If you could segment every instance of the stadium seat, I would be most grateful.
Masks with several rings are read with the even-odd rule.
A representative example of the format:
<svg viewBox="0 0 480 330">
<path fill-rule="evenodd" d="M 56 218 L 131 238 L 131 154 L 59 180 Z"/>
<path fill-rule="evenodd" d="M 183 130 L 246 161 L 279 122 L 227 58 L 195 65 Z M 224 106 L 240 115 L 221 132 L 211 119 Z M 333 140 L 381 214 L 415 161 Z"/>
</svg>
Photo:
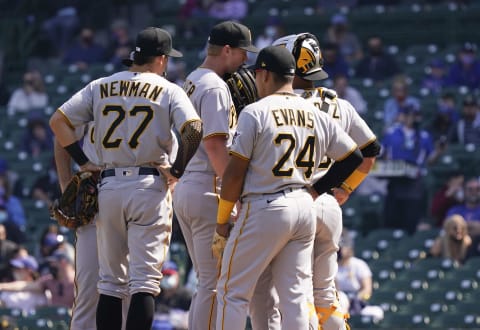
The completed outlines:
<svg viewBox="0 0 480 330">
<path fill-rule="evenodd" d="M 42 318 L 20 318 L 16 320 L 18 325 L 19 329 L 24 330 L 48 329 L 54 329 L 54 322 L 48 319 Z"/>
<path fill-rule="evenodd" d="M 427 328 L 430 323 L 430 317 L 420 314 L 409 314 L 389 313 L 385 313 L 384 319 L 380 323 L 382 328 L 395 329 L 407 329 L 411 328 L 418 329 L 423 329 Z"/>
</svg>

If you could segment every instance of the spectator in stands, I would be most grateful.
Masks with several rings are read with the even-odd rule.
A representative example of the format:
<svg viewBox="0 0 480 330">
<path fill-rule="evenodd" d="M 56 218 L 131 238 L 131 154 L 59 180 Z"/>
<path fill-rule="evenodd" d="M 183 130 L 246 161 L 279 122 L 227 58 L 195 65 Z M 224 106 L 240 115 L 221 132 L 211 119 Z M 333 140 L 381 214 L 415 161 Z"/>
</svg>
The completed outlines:
<svg viewBox="0 0 480 330">
<path fill-rule="evenodd" d="M 337 44 L 339 48 L 340 53 L 349 64 L 355 64 L 363 58 L 363 52 L 362 47 L 358 38 L 355 34 L 350 31 L 347 17 L 344 15 L 339 13 L 332 16 L 330 24 L 324 37 L 324 41 Z"/>
<path fill-rule="evenodd" d="M 448 210 L 446 216 L 448 217 L 456 214 L 460 215 L 464 218 L 467 223 L 468 229 L 469 234 L 473 237 L 480 236 L 480 182 L 478 178 L 474 177 L 467 180 L 464 185 L 464 200 L 462 204 L 455 205 Z"/>
<path fill-rule="evenodd" d="M 338 271 L 335 280 L 337 289 L 345 293 L 349 299 L 349 313 L 352 315 L 358 315 L 366 305 L 372 294 L 373 289 L 371 269 L 365 261 L 355 256 L 354 245 L 353 239 L 348 230 L 343 228 L 338 255 Z"/>
<path fill-rule="evenodd" d="M 462 103 L 462 114 L 460 119 L 457 124 L 455 133 L 454 142 L 466 145 L 468 144 L 472 144 L 480 148 L 480 106 L 478 101 L 475 96 L 471 95 L 467 95 L 464 99 Z"/>
<path fill-rule="evenodd" d="M 219 20 L 234 20 L 239 21 L 243 19 L 247 15 L 248 11 L 248 2 L 245 0 L 215 0 L 210 6 L 208 12 L 209 16 Z"/>
<path fill-rule="evenodd" d="M 430 249 L 430 254 L 435 257 L 440 257 L 449 259 L 458 264 L 463 264 L 466 259 L 468 250 L 469 250 L 472 244 L 472 239 L 469 234 L 466 221 L 461 215 L 455 214 L 446 218 L 443 226 L 443 230 L 435 240 L 434 243 Z"/>
<path fill-rule="evenodd" d="M 39 282 L 43 289 L 51 292 L 51 304 L 55 306 L 61 306 L 71 308 L 74 300 L 74 278 L 75 276 L 74 259 L 64 251 L 57 249 L 51 256 L 47 258 L 50 264 L 50 274 L 40 277 Z"/>
<path fill-rule="evenodd" d="M 386 52 L 385 52 L 382 39 L 378 36 L 374 36 L 368 39 L 368 50 L 366 56 L 355 66 L 355 76 L 361 78 L 369 78 L 378 83 L 382 83 L 400 72 L 396 60 Z"/>
<path fill-rule="evenodd" d="M 4 174 L 0 174 L 0 223 L 4 224 L 7 230 L 7 237 L 16 243 L 22 243 L 25 239 L 26 218 L 23 207 L 19 199 L 11 194 L 10 186 L 8 181 L 8 177 Z"/>
<path fill-rule="evenodd" d="M 48 125 L 44 119 L 39 117 L 32 117 L 29 121 L 23 136 L 22 143 L 22 150 L 26 152 L 30 156 L 34 158 L 45 152 L 51 152 L 53 149 L 53 136 L 50 129 Z"/>
<path fill-rule="evenodd" d="M 457 54 L 457 59 L 451 66 L 448 75 L 447 81 L 449 86 L 467 86 L 471 91 L 480 88 L 480 61 L 477 57 L 477 45 L 470 42 L 465 42 Z"/>
<path fill-rule="evenodd" d="M 434 145 L 429 133 L 419 128 L 421 121 L 421 116 L 420 109 L 413 105 L 401 109 L 399 123 L 388 128 L 383 138 L 383 157 L 385 160 L 402 161 L 406 170 L 404 176 L 390 178 L 387 187 L 388 191 L 385 202 L 384 209 L 384 219 L 386 227 L 403 229 L 412 234 L 416 229 L 417 225 L 425 214 L 426 207 L 424 178 L 426 165 L 435 162 L 439 155 L 439 151 L 434 150 Z"/>
<path fill-rule="evenodd" d="M 7 109 L 8 114 L 11 116 L 17 113 L 30 113 L 28 112 L 43 110 L 48 104 L 48 96 L 46 92 L 42 76 L 39 71 L 35 70 L 24 72 L 23 79 L 23 85 L 20 87 L 14 90 L 8 102 Z"/>
<path fill-rule="evenodd" d="M 362 114 L 366 114 L 367 110 L 367 103 L 360 92 L 355 88 L 349 85 L 348 77 L 342 74 L 338 74 L 333 80 L 334 86 L 333 84 L 333 89 L 336 91 L 338 96 L 350 102 L 354 107 L 358 113 Z"/>
<path fill-rule="evenodd" d="M 118 67 L 122 67 L 122 60 L 129 57 L 130 52 L 134 49 L 134 42 L 131 37 L 129 31 L 128 23 L 124 19 L 119 19 L 114 21 L 111 25 L 110 30 L 110 40 L 109 44 L 107 48 L 107 59 L 113 64 Z"/>
<path fill-rule="evenodd" d="M 7 234 L 6 229 L 4 225 L 0 223 L 0 282 L 4 277 L 8 267 L 11 259 L 18 248 L 18 244 L 8 239 L 7 238 Z"/>
<path fill-rule="evenodd" d="M 49 259 L 54 253 L 61 252 L 68 256 L 69 258 L 73 260 L 75 255 L 74 248 L 66 239 L 64 235 L 60 234 L 57 225 L 53 225 L 46 228 L 41 237 L 40 244 L 39 256 L 37 258 L 40 263 L 40 268 L 39 270 L 40 274 L 43 274 L 49 270 Z"/>
<path fill-rule="evenodd" d="M 52 161 L 52 165 L 47 171 L 44 175 L 39 176 L 32 186 L 31 195 L 31 199 L 42 201 L 49 207 L 51 206 L 54 200 L 60 197 L 61 193 L 54 161 Z"/>
<path fill-rule="evenodd" d="M 93 29 L 85 27 L 81 30 L 78 41 L 68 48 L 63 58 L 63 63 L 77 66 L 81 70 L 87 69 L 89 65 L 101 62 L 105 60 L 105 51 L 104 47 L 99 44 L 95 41 L 95 37 Z"/>
<path fill-rule="evenodd" d="M 3 175 L 7 177 L 7 179 L 9 186 L 8 188 L 12 195 L 17 196 L 22 196 L 22 180 L 18 173 L 13 170 L 10 169 L 9 166 L 8 162 L 0 157 L 0 176 Z"/>
<path fill-rule="evenodd" d="M 349 77 L 350 75 L 350 66 L 340 52 L 338 44 L 327 42 L 322 46 L 322 51 L 324 62 L 324 69 L 328 74 L 331 79 L 333 79 L 338 75 L 343 75 Z"/>
<path fill-rule="evenodd" d="M 385 129 L 387 129 L 394 124 L 398 122 L 403 110 L 407 108 L 413 108 L 420 110 L 420 101 L 416 97 L 409 95 L 408 84 L 406 78 L 402 75 L 398 75 L 400 76 L 396 76 L 392 83 L 391 90 L 391 96 L 385 101 L 384 106 L 384 119 Z"/>
<path fill-rule="evenodd" d="M 0 290 L 13 291 L 21 291 L 47 295 L 48 299 L 45 304 L 70 308 L 72 307 L 74 296 L 74 271 L 73 260 L 69 259 L 65 254 L 57 253 L 50 258 L 50 274 L 43 275 L 32 281 L 26 281 L 21 279 L 17 279 L 13 282 L 4 283 L 0 283 Z M 38 268 L 38 264 L 36 264 L 36 268 Z"/>
<path fill-rule="evenodd" d="M 437 110 L 428 131 L 432 134 L 433 141 L 439 141 L 441 140 L 447 143 L 453 142 L 456 139 L 455 134 L 456 129 L 459 118 L 459 113 L 456 106 L 455 94 L 451 92 L 444 92 L 438 100 Z"/>
<path fill-rule="evenodd" d="M 266 22 L 263 32 L 257 36 L 254 43 L 257 48 L 261 49 L 272 44 L 274 40 L 278 39 L 285 34 L 284 28 L 280 20 L 276 17 L 269 17 Z"/>
<path fill-rule="evenodd" d="M 0 305 L 10 308 L 19 308 L 25 310 L 30 310 L 40 306 L 46 306 L 48 302 L 47 296 L 45 291 L 36 290 L 35 288 L 38 277 L 38 264 L 35 258 L 31 256 L 25 256 L 12 259 L 10 263 L 14 280 L 15 281 L 0 283 Z"/>
<path fill-rule="evenodd" d="M 172 316 L 170 315 L 172 310 L 184 311 L 180 315 L 178 312 L 176 316 L 183 315 L 183 320 L 182 322 L 185 327 L 188 322 L 188 313 L 192 297 L 192 292 L 187 289 L 181 284 L 177 265 L 172 261 L 166 261 L 162 268 L 163 277 L 160 284 L 162 290 L 155 300 L 156 309 L 157 313 L 168 314 L 171 322 L 173 322 Z"/>
<path fill-rule="evenodd" d="M 463 188 L 464 182 L 464 175 L 459 171 L 454 171 L 449 173 L 446 181 L 435 193 L 432 199 L 431 203 L 430 212 L 433 218 L 435 227 L 442 227 L 445 218 L 448 210 L 455 205 L 462 203 L 464 194 Z"/>
<path fill-rule="evenodd" d="M 422 80 L 422 87 L 425 88 L 433 94 L 440 95 L 447 84 L 447 66 L 443 60 L 439 58 L 433 58 L 427 66 L 427 70 Z"/>
<path fill-rule="evenodd" d="M 47 34 L 49 38 L 51 46 L 56 49 L 56 55 L 61 55 L 70 45 L 75 34 L 79 27 L 79 20 L 77 8 L 74 3 L 76 1 L 53 1 L 53 3 L 56 7 L 56 11 L 54 16 L 50 17 L 43 22 L 42 28 Z"/>
</svg>

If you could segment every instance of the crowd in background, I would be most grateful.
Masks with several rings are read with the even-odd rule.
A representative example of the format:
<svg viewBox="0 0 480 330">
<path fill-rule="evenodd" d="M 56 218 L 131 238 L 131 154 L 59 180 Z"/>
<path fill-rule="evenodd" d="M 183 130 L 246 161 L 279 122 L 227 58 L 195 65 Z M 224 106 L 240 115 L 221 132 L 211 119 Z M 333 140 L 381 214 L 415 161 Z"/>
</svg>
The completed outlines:
<svg viewBox="0 0 480 330">
<path fill-rule="evenodd" d="M 416 172 L 409 176 L 390 178 L 371 178 L 385 198 L 385 206 L 381 226 L 402 229 L 411 234 L 425 226 L 443 229 L 431 249 L 431 255 L 449 258 L 461 264 L 471 256 L 480 255 L 480 172 L 464 173 L 461 168 L 453 168 L 447 172 L 438 188 L 430 197 L 427 193 L 426 175 L 431 165 L 437 164 L 449 146 L 460 145 L 478 150 L 480 146 L 480 57 L 474 41 L 461 41 L 451 62 L 439 57 L 432 57 L 422 75 L 413 82 L 387 48 L 380 34 L 361 40 L 341 9 L 370 4 L 378 4 L 382 1 L 318 1 L 316 7 L 318 13 L 339 11 L 330 17 L 329 26 L 323 35 L 318 35 L 322 49 L 325 70 L 330 76 L 327 85 L 336 90 L 339 96 L 351 102 L 361 115 L 370 119 L 372 110 L 360 87 L 349 85 L 352 79 L 367 79 L 374 86 L 388 87 L 389 95 L 380 107 L 381 129 L 376 132 L 383 148 L 380 160 L 400 160 L 415 167 Z M 118 1 L 117 18 L 104 30 L 97 30 L 89 19 L 89 5 L 73 1 L 54 1 L 39 15 L 32 14 L 26 18 L 39 23 L 37 53 L 32 54 L 33 61 L 28 62 L 19 81 L 5 81 L 2 77 L 8 63 L 0 63 L 0 106 L 1 116 L 7 118 L 23 116 L 27 121 L 15 142 L 19 151 L 32 158 L 53 151 L 52 135 L 44 111 L 47 106 L 56 107 L 45 87 L 45 72 L 39 63 L 53 59 L 60 65 L 87 72 L 92 65 L 111 63 L 117 70 L 122 68 L 121 60 L 128 56 L 133 47 L 132 37 L 138 30 L 131 22 L 127 1 Z M 17 173 L 14 165 L 0 155 L 0 306 L 29 307 L 51 304 L 69 307 L 73 301 L 74 254 L 72 243 L 55 224 L 45 228 L 34 250 L 26 250 L 24 244 L 33 238 L 26 236 L 28 221 L 22 201 L 26 199 L 40 201 L 49 206 L 60 195 L 54 163 L 37 177 L 27 196 L 22 186 L 22 173 Z M 159 314 L 175 309 L 177 322 L 181 323 L 188 308 L 195 276 L 191 272 L 187 254 L 183 252 L 164 265 L 163 292 L 157 299 Z M 228 19 L 242 20 L 254 4 L 244 0 L 187 0 L 180 10 L 177 32 L 185 38 L 193 38 L 209 30 L 209 26 L 196 26 L 189 23 L 188 17 L 208 17 L 221 20 Z M 262 48 L 286 33 L 280 17 L 273 16 L 266 19 L 263 31 L 252 31 L 256 46 Z M 186 74 L 187 62 L 171 62 L 167 78 L 181 85 Z M 411 91 L 411 85 L 435 97 L 434 109 L 426 109 L 418 90 Z M 369 282 L 361 277 L 353 286 L 363 298 L 371 295 L 371 288 L 363 289 Z M 179 225 L 175 225 L 173 242 L 178 250 L 184 251 Z M 354 243 L 348 243 L 342 251 L 343 257 L 354 255 L 348 249 Z M 339 273 L 340 289 L 346 263 L 343 259 Z M 367 278 L 371 276 L 363 263 L 357 262 Z M 449 1 L 459 6 L 468 6 L 470 1 Z M 383 1 L 385 5 L 393 6 L 400 1 Z M 434 115 L 425 120 L 426 111 Z M 159 327 L 163 321 L 160 317 L 156 322 Z M 6 5 L 0 0 L 0 11 Z M 458 92 L 463 86 L 466 93 Z M 437 1 L 423 1 L 427 4 Z"/>
</svg>

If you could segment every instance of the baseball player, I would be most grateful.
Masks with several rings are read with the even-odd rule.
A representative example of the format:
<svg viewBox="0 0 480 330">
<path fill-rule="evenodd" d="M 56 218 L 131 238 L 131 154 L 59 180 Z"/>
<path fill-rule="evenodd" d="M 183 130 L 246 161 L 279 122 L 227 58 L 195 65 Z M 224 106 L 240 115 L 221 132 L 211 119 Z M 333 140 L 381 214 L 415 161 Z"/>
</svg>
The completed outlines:
<svg viewBox="0 0 480 330">
<path fill-rule="evenodd" d="M 317 38 L 311 33 L 301 33 L 296 35 L 289 35 L 274 41 L 273 45 L 286 47 L 294 56 L 296 62 L 295 77 L 293 84 L 296 94 L 300 95 L 309 101 L 320 110 L 329 114 L 354 141 L 359 147 L 364 158 L 362 163 L 342 184 L 340 188 L 336 188 L 330 193 L 322 194 L 315 202 L 317 218 L 317 225 L 314 245 L 313 292 L 315 306 L 321 329 L 330 330 L 345 329 L 346 311 L 340 311 L 336 291 L 334 279 L 337 272 L 337 254 L 342 228 L 342 214 L 340 206 L 347 200 L 349 195 L 364 179 L 374 164 L 375 158 L 379 154 L 380 147 L 375 135 L 349 102 L 336 96 L 335 91 L 321 87 L 315 88 L 314 81 L 326 79 L 328 75 L 323 69 L 323 64 L 321 52 Z M 264 288 L 259 287 L 251 303 L 251 316 L 254 329 L 261 329 L 264 324 L 268 323 L 271 329 L 280 329 L 278 318 L 271 317 L 277 315 L 274 311 L 261 311 L 267 300 L 272 305 L 272 300 L 276 299 L 274 291 L 268 291 Z M 314 181 L 323 176 L 332 165 L 331 159 L 325 158 L 314 175 Z M 267 281 L 271 274 L 265 274 L 260 283 Z M 270 315 L 270 320 L 265 316 Z M 271 294 L 270 298 L 265 296 Z"/>
<path fill-rule="evenodd" d="M 75 299 L 72 308 L 72 316 L 70 326 L 70 330 L 87 330 L 96 329 L 96 311 L 98 299 L 97 283 L 99 279 L 99 270 L 95 220 L 90 224 L 77 228 L 75 232 Z M 61 190 L 63 192 L 73 175 L 71 158 L 67 151 L 59 145 L 56 139 L 54 145 L 54 153 L 58 177 Z M 99 164 L 95 151 L 92 139 L 93 129 L 93 122 L 80 127 L 75 130 L 77 141 L 82 139 L 82 148 L 86 155 L 95 164 Z M 128 298 L 122 302 L 122 319 L 126 320 L 128 309 Z"/>
<path fill-rule="evenodd" d="M 189 329 L 207 330 L 215 329 L 215 314 L 216 310 L 215 289 L 218 275 L 217 262 L 211 251 L 212 236 L 215 230 L 215 219 L 218 205 L 219 181 L 223 174 L 229 157 L 227 149 L 231 143 L 236 124 L 236 111 L 227 85 L 222 78 L 224 74 L 236 71 L 247 59 L 247 52 L 257 52 L 256 48 L 252 46 L 251 31 L 244 25 L 230 21 L 226 21 L 213 26 L 208 41 L 206 58 L 201 65 L 187 76 L 184 87 L 203 122 L 203 138 L 198 150 L 187 167 L 184 175 L 176 185 L 173 195 L 174 209 L 190 255 L 198 280 L 196 291 L 193 295 L 189 313 Z"/>
<path fill-rule="evenodd" d="M 91 82 L 73 96 L 52 115 L 50 125 L 59 143 L 83 170 L 101 170 L 98 199 L 97 238 L 100 280 L 98 284 L 99 298 L 96 317 L 97 329 L 122 329 L 121 301 L 130 294 L 130 302 L 125 329 L 150 329 L 153 321 L 154 307 L 154 298 L 160 291 L 161 268 L 167 254 L 171 232 L 171 202 L 166 182 L 174 181 L 183 174 L 186 165 L 196 151 L 202 135 L 202 124 L 191 103 L 181 88 L 162 77 L 167 65 L 169 56 L 180 57 L 181 53 L 172 48 L 172 39 L 167 31 L 152 26 L 141 31 L 136 38 L 134 62 L 129 71 L 123 71 Z M 94 121 L 93 139 L 99 166 L 95 166 L 84 153 L 76 140 L 74 128 Z M 172 125 L 180 134 L 179 149 L 174 165 L 169 165 L 168 160 L 172 143 Z"/>
<path fill-rule="evenodd" d="M 223 236 L 228 232 L 228 219 L 235 202 L 241 200 L 241 211 L 225 247 L 217 289 L 217 329 L 244 329 L 248 305 L 253 294 L 257 281 L 266 268 L 270 265 L 273 282 L 278 292 L 282 329 L 308 329 L 310 312 L 314 307 L 308 305 L 307 293 L 312 291 L 312 253 L 315 230 L 315 218 L 312 195 L 316 198 L 320 194 L 342 183 L 362 161 L 362 157 L 355 143 L 328 115 L 318 111 L 314 105 L 294 93 L 292 85 L 295 71 L 295 62 L 291 53 L 284 47 L 269 46 L 261 50 L 253 67 L 256 73 L 256 83 L 260 100 L 245 107 L 240 115 L 237 129 L 230 153 L 231 157 L 222 179 L 221 197 L 218 209 L 216 233 Z M 324 155 L 337 160 L 329 173 L 314 184 L 311 196 L 305 186 L 309 184 Z"/>
</svg>

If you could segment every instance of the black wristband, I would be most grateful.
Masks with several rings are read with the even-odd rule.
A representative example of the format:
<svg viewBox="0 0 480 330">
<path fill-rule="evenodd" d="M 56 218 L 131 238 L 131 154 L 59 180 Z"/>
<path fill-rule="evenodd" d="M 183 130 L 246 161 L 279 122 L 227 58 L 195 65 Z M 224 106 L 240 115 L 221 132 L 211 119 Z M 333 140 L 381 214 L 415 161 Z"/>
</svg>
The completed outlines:
<svg viewBox="0 0 480 330">
<path fill-rule="evenodd" d="M 175 167 L 171 167 L 170 170 L 170 174 L 176 178 L 178 179 L 179 178 L 182 176 L 183 172 L 179 170 L 174 168 Z"/>
<path fill-rule="evenodd" d="M 64 148 L 78 165 L 81 166 L 85 164 L 89 161 L 88 157 L 85 154 L 77 141 L 65 147 Z"/>
</svg>

